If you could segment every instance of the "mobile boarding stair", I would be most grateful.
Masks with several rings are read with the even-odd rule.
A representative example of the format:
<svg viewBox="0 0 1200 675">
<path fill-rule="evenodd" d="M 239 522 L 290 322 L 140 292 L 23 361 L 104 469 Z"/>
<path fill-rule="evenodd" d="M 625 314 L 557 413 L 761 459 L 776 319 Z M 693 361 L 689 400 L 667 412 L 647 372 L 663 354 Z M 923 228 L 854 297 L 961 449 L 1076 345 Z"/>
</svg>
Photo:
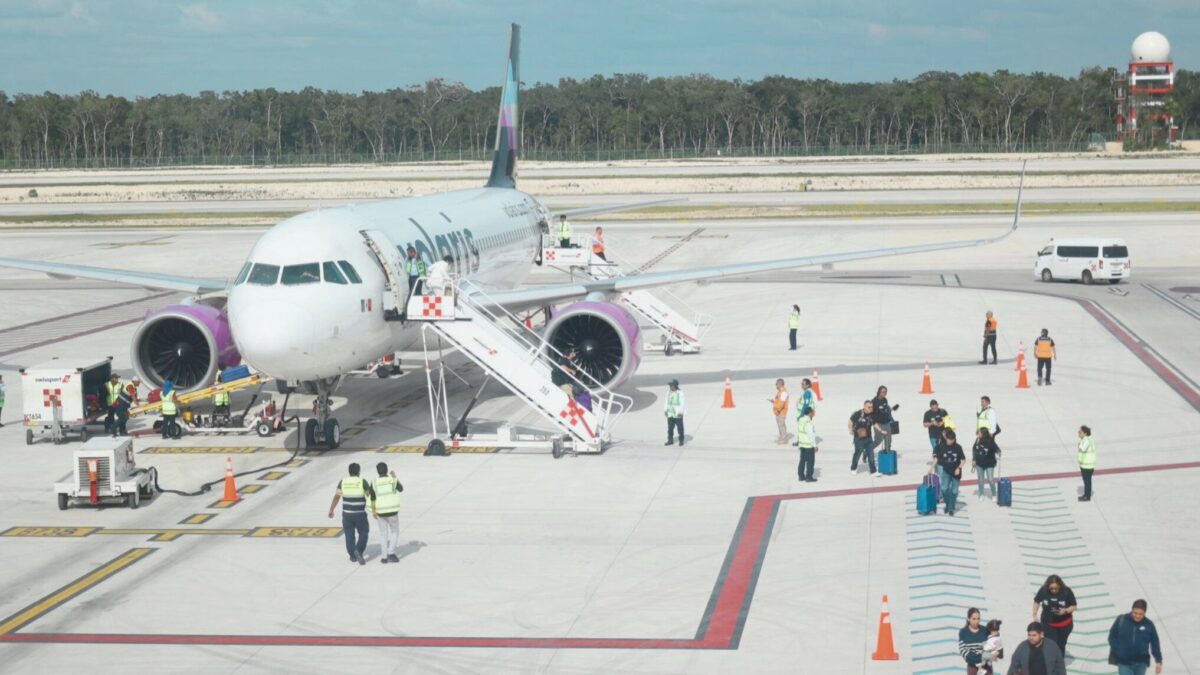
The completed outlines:
<svg viewBox="0 0 1200 675">
<path fill-rule="evenodd" d="M 659 342 L 648 342 L 644 344 L 644 350 L 662 350 L 667 356 L 676 353 L 698 353 L 701 349 L 701 338 L 711 324 L 710 317 L 692 308 L 677 295 L 665 288 L 657 288 L 652 292 L 648 290 L 632 290 L 623 292 L 620 297 L 624 305 L 635 312 L 660 330 L 662 336 Z M 621 268 L 636 269 L 616 259 L 607 251 L 608 262 L 593 255 L 589 249 L 577 248 L 542 248 L 542 264 L 572 274 L 579 270 L 594 280 L 606 280 L 625 275 Z M 545 239 L 547 244 L 558 239 Z"/>
<path fill-rule="evenodd" d="M 497 307 L 481 289 L 466 281 L 459 281 L 448 295 L 410 296 L 406 311 L 408 321 L 424 322 L 422 328 L 433 435 L 426 454 L 445 454 L 446 447 L 502 447 L 549 448 L 556 459 L 566 451 L 576 454 L 599 454 L 612 442 L 612 431 L 618 418 L 633 405 L 631 398 L 614 392 L 581 371 L 578 377 L 564 371 L 555 363 L 563 355 L 512 314 Z M 534 410 L 555 429 L 554 435 L 526 436 L 513 434 L 511 426 L 502 425 L 496 434 L 470 434 L 465 421 L 485 385 L 495 379 Z M 446 343 L 464 354 L 488 375 L 459 419 L 451 424 L 444 357 L 433 363 L 434 354 L 440 354 Z M 553 382 L 552 373 L 556 369 L 572 383 L 576 392 L 586 388 L 592 397 L 590 410 Z"/>
</svg>

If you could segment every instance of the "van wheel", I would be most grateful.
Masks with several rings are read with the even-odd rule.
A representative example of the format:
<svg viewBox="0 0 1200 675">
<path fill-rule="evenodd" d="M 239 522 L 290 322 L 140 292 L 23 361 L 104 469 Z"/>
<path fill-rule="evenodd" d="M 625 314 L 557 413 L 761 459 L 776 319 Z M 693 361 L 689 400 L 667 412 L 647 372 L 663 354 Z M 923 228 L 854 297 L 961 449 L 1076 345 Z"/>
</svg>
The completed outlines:
<svg viewBox="0 0 1200 675">
<path fill-rule="evenodd" d="M 1092 273 L 1088 270 L 1084 270 L 1081 277 L 1082 283 L 1087 285 L 1091 285 L 1094 281 Z"/>
<path fill-rule="evenodd" d="M 1109 282 L 1112 285 L 1116 285 L 1120 283 L 1122 281 L 1119 279 L 1110 279 Z"/>
<path fill-rule="evenodd" d="M 1049 269 L 1043 269 L 1041 272 L 1041 280 L 1044 282 L 1049 282 L 1053 281 L 1053 275 Z"/>
</svg>

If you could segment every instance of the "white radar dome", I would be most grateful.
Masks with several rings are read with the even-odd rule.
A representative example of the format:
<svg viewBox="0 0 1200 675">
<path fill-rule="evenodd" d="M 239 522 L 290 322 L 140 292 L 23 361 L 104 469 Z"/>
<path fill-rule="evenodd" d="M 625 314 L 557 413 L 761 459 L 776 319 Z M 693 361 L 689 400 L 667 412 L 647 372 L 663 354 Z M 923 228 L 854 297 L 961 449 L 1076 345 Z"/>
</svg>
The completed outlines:
<svg viewBox="0 0 1200 675">
<path fill-rule="evenodd" d="M 1166 37 L 1160 33 L 1153 31 L 1140 34 L 1134 41 L 1131 48 L 1131 62 L 1165 62 L 1170 60 L 1170 44 Z"/>
</svg>

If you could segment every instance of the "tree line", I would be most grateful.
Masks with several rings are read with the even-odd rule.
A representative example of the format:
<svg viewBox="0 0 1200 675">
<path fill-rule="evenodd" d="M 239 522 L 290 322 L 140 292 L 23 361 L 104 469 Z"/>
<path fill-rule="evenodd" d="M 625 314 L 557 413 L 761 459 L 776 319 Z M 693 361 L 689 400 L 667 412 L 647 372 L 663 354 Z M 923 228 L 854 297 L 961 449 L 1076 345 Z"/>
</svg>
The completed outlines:
<svg viewBox="0 0 1200 675">
<path fill-rule="evenodd" d="M 1089 68 L 1072 77 L 1047 74 L 929 72 L 912 79 L 868 84 L 773 76 L 756 81 L 724 80 L 702 75 L 651 78 L 640 74 L 600 75 L 526 87 L 521 94 L 522 145 L 526 155 L 545 158 L 598 156 L 619 151 L 651 156 L 728 153 L 817 154 L 849 149 L 859 152 L 942 152 L 969 148 L 1006 150 L 1081 148 L 1094 133 L 1113 137 L 1116 112 L 1112 69 Z M 88 91 L 76 95 L 0 93 L 0 163 L 10 166 L 117 166 L 174 163 L 282 163 L 301 158 L 372 161 L 487 157 L 494 143 L 499 89 L 476 90 L 437 78 L 412 87 L 354 94 L 308 88 L 296 92 L 265 89 L 127 98 Z M 1185 136 L 1200 120 L 1200 74 L 1178 70 L 1176 90 L 1168 104 Z"/>
</svg>

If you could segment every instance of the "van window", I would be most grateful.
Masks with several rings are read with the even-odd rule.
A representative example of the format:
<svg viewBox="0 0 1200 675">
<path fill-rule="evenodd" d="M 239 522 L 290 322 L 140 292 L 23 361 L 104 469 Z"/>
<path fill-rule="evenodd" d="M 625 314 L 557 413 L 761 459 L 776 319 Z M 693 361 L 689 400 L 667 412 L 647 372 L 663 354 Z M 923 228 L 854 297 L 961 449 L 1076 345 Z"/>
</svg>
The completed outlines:
<svg viewBox="0 0 1200 675">
<path fill-rule="evenodd" d="M 1059 257 L 1076 258 L 1097 258 L 1099 255 L 1099 247 L 1093 246 L 1058 246 L 1057 250 Z"/>
<path fill-rule="evenodd" d="M 283 285 L 300 285 L 320 282 L 320 268 L 319 264 L 314 262 L 305 264 L 284 266 L 281 281 Z"/>
<path fill-rule="evenodd" d="M 339 260 L 338 264 L 352 284 L 360 284 L 362 281 L 355 269 L 350 263 L 344 260 Z"/>
<path fill-rule="evenodd" d="M 258 263 L 253 266 L 248 278 L 248 282 L 252 284 L 263 285 L 267 286 L 274 285 L 278 280 L 280 267 L 276 265 Z"/>
<path fill-rule="evenodd" d="M 1038 254 L 1038 256 L 1046 256 L 1054 254 L 1054 247 L 1048 246 L 1041 250 Z"/>
<path fill-rule="evenodd" d="M 1129 256 L 1127 246 L 1105 246 L 1102 251 L 1104 258 L 1126 258 Z"/>
<path fill-rule="evenodd" d="M 322 265 L 325 282 L 346 285 L 347 281 L 334 262 L 330 261 L 326 261 Z"/>
<path fill-rule="evenodd" d="M 251 263 L 247 262 L 243 266 L 236 279 L 233 285 L 239 285 L 244 283 L 249 275 L 252 265 Z"/>
</svg>

